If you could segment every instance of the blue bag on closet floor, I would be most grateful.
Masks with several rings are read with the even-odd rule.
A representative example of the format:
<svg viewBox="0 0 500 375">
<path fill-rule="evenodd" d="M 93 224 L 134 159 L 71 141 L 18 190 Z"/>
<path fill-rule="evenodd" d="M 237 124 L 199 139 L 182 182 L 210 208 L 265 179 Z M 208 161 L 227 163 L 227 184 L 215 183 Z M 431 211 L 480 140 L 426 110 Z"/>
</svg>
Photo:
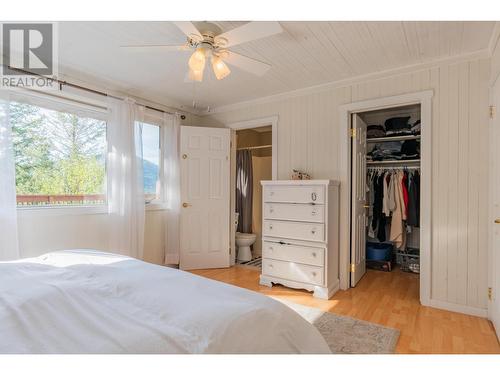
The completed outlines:
<svg viewBox="0 0 500 375">
<path fill-rule="evenodd" d="M 386 243 L 367 242 L 366 247 L 366 260 L 385 260 L 387 261 L 391 259 L 391 257 L 393 246 L 392 244 Z"/>
</svg>

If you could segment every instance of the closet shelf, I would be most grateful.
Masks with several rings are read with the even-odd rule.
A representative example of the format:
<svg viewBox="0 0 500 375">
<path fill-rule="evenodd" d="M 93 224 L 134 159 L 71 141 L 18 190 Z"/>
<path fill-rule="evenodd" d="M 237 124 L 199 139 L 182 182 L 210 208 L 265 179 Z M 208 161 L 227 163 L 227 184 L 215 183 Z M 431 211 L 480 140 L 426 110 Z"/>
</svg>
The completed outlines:
<svg viewBox="0 0 500 375">
<path fill-rule="evenodd" d="M 397 141 L 412 140 L 416 140 L 420 139 L 421 135 L 405 135 L 403 136 L 395 136 L 391 137 L 389 136 L 385 137 L 371 138 L 367 138 L 367 143 L 377 143 L 384 142 Z"/>
<path fill-rule="evenodd" d="M 368 161 L 367 160 L 366 165 L 370 166 L 375 165 L 381 165 L 394 164 L 398 165 L 403 164 L 411 164 L 420 163 L 420 159 L 409 159 L 407 160 L 393 160 L 373 161 Z"/>
</svg>

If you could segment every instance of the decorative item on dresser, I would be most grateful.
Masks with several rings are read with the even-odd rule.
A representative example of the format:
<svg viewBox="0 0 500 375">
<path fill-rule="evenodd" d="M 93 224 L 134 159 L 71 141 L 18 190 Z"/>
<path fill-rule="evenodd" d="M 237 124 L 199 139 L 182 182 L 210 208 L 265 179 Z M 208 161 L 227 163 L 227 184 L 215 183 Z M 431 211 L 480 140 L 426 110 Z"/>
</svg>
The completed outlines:
<svg viewBox="0 0 500 375">
<path fill-rule="evenodd" d="M 289 287 L 313 291 L 315 297 L 329 299 L 339 288 L 339 182 L 327 180 L 279 180 L 277 181 L 261 181 L 263 188 L 263 206 L 262 273 L 260 277 L 260 284 L 272 287 L 273 283 L 279 284 Z"/>
</svg>

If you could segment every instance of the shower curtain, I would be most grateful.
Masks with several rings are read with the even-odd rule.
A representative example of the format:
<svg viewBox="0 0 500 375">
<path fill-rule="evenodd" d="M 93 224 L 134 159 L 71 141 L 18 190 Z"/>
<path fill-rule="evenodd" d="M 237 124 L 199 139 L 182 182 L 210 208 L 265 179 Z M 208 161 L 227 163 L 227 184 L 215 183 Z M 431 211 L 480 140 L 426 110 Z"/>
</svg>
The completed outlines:
<svg viewBox="0 0 500 375">
<path fill-rule="evenodd" d="M 244 233 L 252 233 L 252 212 L 253 190 L 253 181 L 252 158 L 251 150 L 238 150 L 236 157 L 236 211 L 239 215 L 237 231 Z"/>
</svg>

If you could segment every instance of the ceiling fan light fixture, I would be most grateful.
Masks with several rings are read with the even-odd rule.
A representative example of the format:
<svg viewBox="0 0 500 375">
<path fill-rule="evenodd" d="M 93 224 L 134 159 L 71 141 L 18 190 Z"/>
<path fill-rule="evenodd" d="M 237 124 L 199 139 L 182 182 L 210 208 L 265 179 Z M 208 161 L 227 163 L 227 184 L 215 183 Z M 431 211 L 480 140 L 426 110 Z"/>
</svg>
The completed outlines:
<svg viewBox="0 0 500 375">
<path fill-rule="evenodd" d="M 194 71 L 199 71 L 203 72 L 204 68 L 205 68 L 206 58 L 206 49 L 202 47 L 198 47 L 195 51 L 191 56 L 188 63 L 189 67 Z"/>
<path fill-rule="evenodd" d="M 203 79 L 203 70 L 194 70 L 190 68 L 188 74 L 188 78 L 193 81 L 201 82 Z"/>
<path fill-rule="evenodd" d="M 228 76 L 231 72 L 227 65 L 224 62 L 219 56 L 213 56 L 212 59 L 212 67 L 215 75 L 218 80 L 224 79 L 224 78 Z"/>
</svg>

